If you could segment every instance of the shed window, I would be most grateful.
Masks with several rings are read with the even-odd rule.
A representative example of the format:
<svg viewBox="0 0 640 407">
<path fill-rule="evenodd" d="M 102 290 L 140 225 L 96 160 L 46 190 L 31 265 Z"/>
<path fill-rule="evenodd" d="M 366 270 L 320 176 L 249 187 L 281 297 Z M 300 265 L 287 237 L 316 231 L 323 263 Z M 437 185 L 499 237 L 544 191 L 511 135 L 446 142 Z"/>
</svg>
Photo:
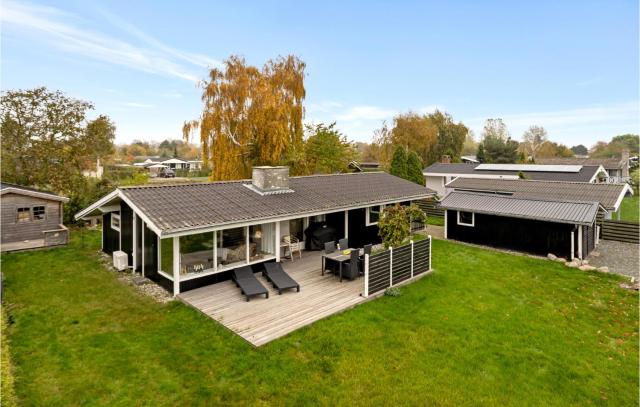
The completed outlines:
<svg viewBox="0 0 640 407">
<path fill-rule="evenodd" d="M 33 208 L 33 216 L 34 220 L 44 220 L 45 218 L 45 206 L 36 206 L 34 207 Z"/>
<path fill-rule="evenodd" d="M 28 207 L 20 207 L 18 208 L 17 209 L 17 215 L 16 222 L 19 223 L 24 222 L 28 222 L 31 220 L 30 215 L 30 208 Z"/>
<path fill-rule="evenodd" d="M 370 226 L 377 225 L 380 217 L 381 212 L 383 208 L 381 205 L 375 205 L 377 206 L 372 206 L 367 208 L 366 213 L 366 226 Z"/>
<path fill-rule="evenodd" d="M 118 214 L 113 213 L 111 216 L 111 228 L 117 231 L 120 231 L 120 215 Z"/>
<path fill-rule="evenodd" d="M 474 218 L 474 212 L 458 211 L 457 214 L 457 223 L 458 225 L 467 226 L 473 227 L 475 219 Z"/>
</svg>

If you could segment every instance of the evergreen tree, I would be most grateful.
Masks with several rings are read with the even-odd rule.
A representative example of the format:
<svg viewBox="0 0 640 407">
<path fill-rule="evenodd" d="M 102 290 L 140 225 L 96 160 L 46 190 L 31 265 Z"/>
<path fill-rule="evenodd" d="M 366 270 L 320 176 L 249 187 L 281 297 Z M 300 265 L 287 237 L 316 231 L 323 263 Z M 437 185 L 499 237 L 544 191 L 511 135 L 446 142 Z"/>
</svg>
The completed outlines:
<svg viewBox="0 0 640 407">
<path fill-rule="evenodd" d="M 407 156 L 405 148 L 403 146 L 399 146 L 395 148 L 392 158 L 390 168 L 390 174 L 407 180 Z"/>
<path fill-rule="evenodd" d="M 485 159 L 485 154 L 484 147 L 483 143 L 480 143 L 477 150 L 476 159 L 481 163 L 483 163 Z"/>
<path fill-rule="evenodd" d="M 407 162 L 407 178 L 408 180 L 420 185 L 424 185 L 424 176 L 422 172 L 422 163 L 417 153 L 411 150 L 408 155 Z"/>
</svg>

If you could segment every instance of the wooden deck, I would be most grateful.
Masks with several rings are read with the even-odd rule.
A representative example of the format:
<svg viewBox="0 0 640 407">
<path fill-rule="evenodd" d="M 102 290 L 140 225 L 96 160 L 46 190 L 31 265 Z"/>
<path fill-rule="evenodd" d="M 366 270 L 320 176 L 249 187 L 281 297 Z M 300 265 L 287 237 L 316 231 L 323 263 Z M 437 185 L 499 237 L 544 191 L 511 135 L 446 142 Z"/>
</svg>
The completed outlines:
<svg viewBox="0 0 640 407">
<path fill-rule="evenodd" d="M 3 243 L 0 246 L 0 251 L 4 252 L 36 249 L 45 247 L 44 239 L 33 239 L 29 240 Z"/>
<path fill-rule="evenodd" d="M 367 300 L 362 296 L 364 280 L 362 277 L 353 281 L 343 280 L 342 284 L 338 278 L 331 274 L 320 275 L 321 259 L 319 252 L 303 252 L 303 258 L 292 261 L 283 259 L 282 264 L 285 269 L 301 286 L 300 293 L 294 290 L 286 291 L 280 296 L 261 274 L 257 277 L 270 292 L 268 300 L 263 297 L 253 297 L 249 303 L 232 281 L 228 281 L 203 287 L 180 294 L 179 298 L 225 326 L 255 346 L 262 345 L 318 320 L 352 307 Z"/>
</svg>

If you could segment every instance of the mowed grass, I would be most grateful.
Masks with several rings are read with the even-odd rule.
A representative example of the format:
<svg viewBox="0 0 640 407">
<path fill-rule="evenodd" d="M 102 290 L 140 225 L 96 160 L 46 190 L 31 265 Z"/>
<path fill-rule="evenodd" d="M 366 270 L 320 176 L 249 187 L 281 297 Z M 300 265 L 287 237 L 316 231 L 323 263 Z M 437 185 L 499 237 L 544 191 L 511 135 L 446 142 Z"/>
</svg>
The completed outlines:
<svg viewBox="0 0 640 407">
<path fill-rule="evenodd" d="M 577 271 L 549 261 L 499 253 L 442 241 L 433 241 L 434 273 L 402 289 L 401 297 L 382 297 L 304 328 L 286 337 L 256 349 L 210 319 L 180 303 L 158 304 L 117 281 L 115 273 L 103 269 L 98 261 L 99 233 L 85 233 L 83 247 L 78 231 L 72 231 L 72 245 L 62 249 L 2 255 L 2 269 L 5 274 L 7 310 L 12 322 L 8 329 L 16 372 L 16 390 L 19 400 L 28 405 L 210 405 L 221 404 L 276 405 L 386 405 L 405 404 L 438 405 L 636 405 L 638 392 L 638 294 L 618 287 L 620 277 Z"/>
<path fill-rule="evenodd" d="M 640 222 L 640 203 L 639 198 L 640 198 L 637 194 L 629 197 L 625 197 L 622 201 L 620 208 L 620 220 L 636 222 Z"/>
</svg>

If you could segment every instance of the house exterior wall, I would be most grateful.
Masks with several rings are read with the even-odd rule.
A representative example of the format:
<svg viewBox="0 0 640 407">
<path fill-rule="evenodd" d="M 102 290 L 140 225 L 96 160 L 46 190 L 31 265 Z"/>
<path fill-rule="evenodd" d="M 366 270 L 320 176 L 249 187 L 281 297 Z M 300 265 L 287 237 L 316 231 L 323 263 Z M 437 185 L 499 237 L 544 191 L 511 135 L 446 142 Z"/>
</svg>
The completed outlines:
<svg viewBox="0 0 640 407">
<path fill-rule="evenodd" d="M 44 231 L 60 229 L 62 222 L 62 203 L 57 201 L 11 193 L 7 193 L 1 197 L 1 224 L 2 228 L 1 239 L 2 243 L 39 239 L 44 239 Z M 17 223 L 17 207 L 27 207 L 31 208 L 31 217 L 30 221 L 26 222 Z M 41 220 L 33 220 L 32 211 L 34 206 L 45 206 L 45 219 Z"/>
<path fill-rule="evenodd" d="M 119 232 L 111 227 L 111 213 L 104 213 L 103 216 L 103 227 L 102 248 L 103 252 L 110 255 L 115 251 L 120 250 L 120 237 Z"/>
<path fill-rule="evenodd" d="M 355 209 L 353 210 L 349 210 L 348 221 L 348 233 L 349 245 L 352 247 L 362 247 L 366 244 L 376 244 L 382 242 L 378 234 L 378 225 L 366 226 L 366 209 Z"/>
<path fill-rule="evenodd" d="M 128 254 L 128 265 L 132 267 L 133 263 L 133 212 L 131 208 L 122 200 L 120 204 L 121 208 L 120 210 L 121 218 L 121 250 Z"/>
<path fill-rule="evenodd" d="M 425 182 L 426 187 L 437 192 L 438 195 L 442 197 L 446 195 L 446 190 L 444 186 L 444 176 L 425 176 L 426 184 Z"/>
<path fill-rule="evenodd" d="M 551 253 L 561 257 L 569 258 L 571 251 L 571 235 L 574 225 L 505 217 L 474 213 L 474 226 L 457 225 L 457 210 L 446 210 L 447 238 L 471 243 L 544 255 Z"/>
</svg>

